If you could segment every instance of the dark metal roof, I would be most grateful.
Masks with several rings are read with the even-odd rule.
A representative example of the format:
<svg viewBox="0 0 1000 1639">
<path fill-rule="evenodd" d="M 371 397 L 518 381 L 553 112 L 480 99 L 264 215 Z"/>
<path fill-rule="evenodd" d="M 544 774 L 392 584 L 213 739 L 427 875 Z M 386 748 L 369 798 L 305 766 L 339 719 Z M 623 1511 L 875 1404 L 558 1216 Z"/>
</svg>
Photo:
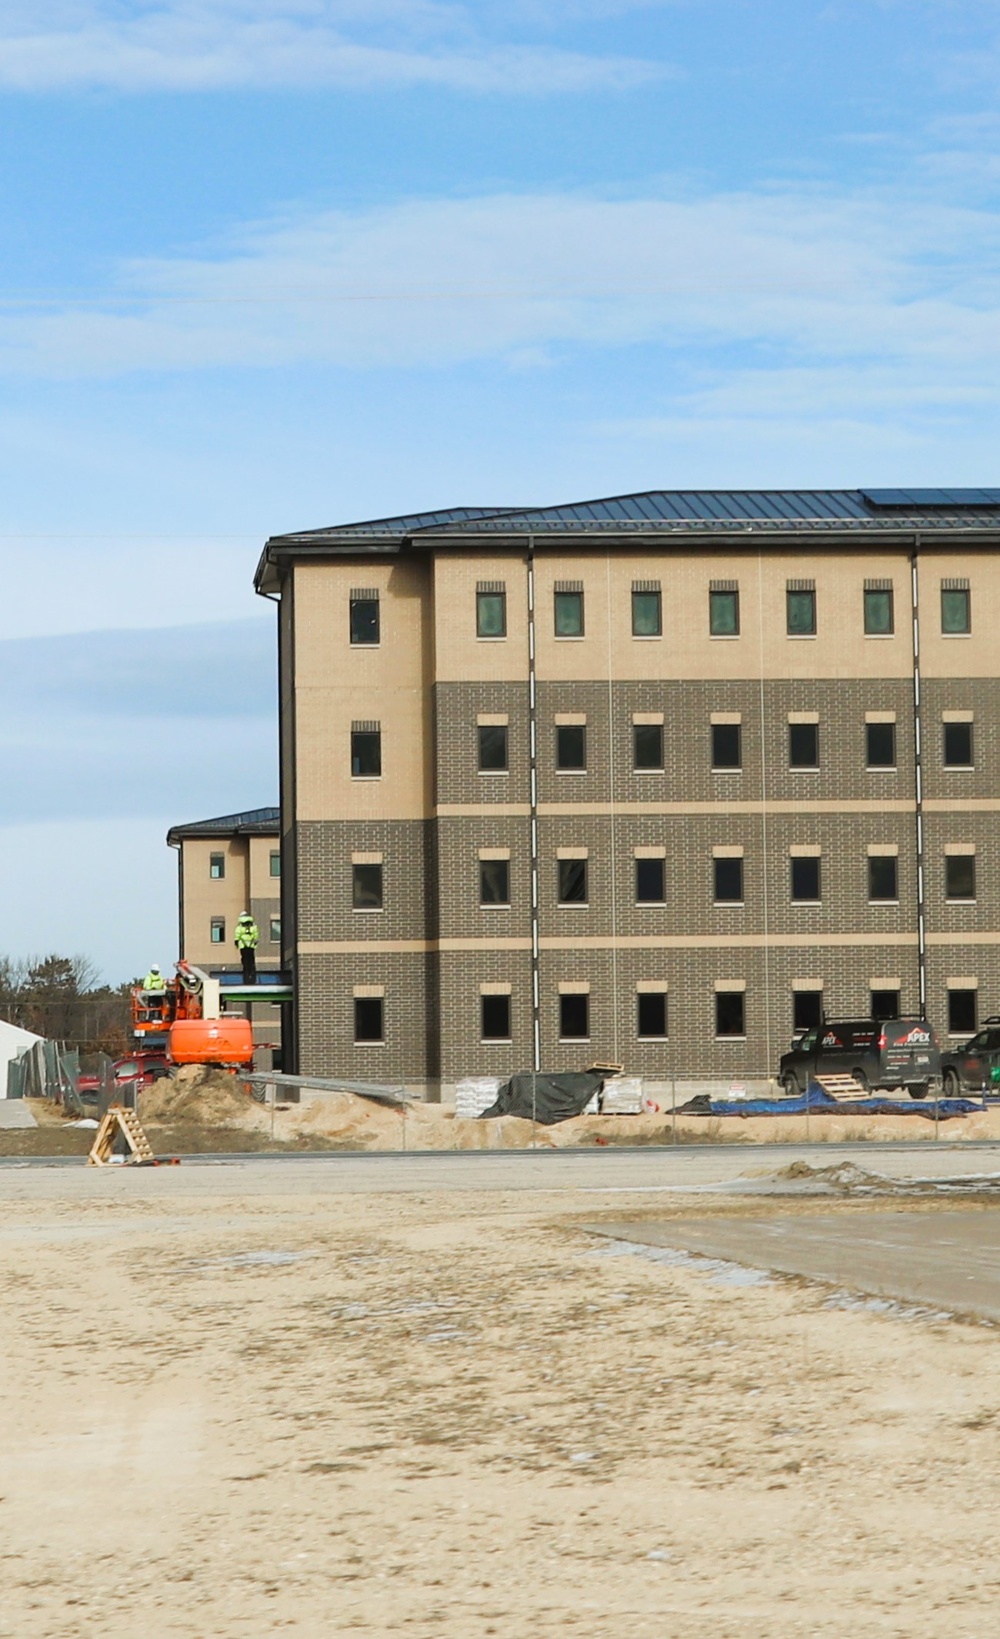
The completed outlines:
<svg viewBox="0 0 1000 1639">
<path fill-rule="evenodd" d="M 272 538 L 266 543 L 256 577 L 257 589 L 272 594 L 279 586 L 277 560 L 300 552 L 337 554 L 396 553 L 407 543 L 419 543 L 422 538 L 467 540 L 499 535 L 605 535 L 641 533 L 648 535 L 730 535 L 753 531 L 760 535 L 874 532 L 1000 532 L 1000 489 L 977 488 L 919 489 L 650 491 L 540 508 L 457 508 L 371 520 Z"/>
<path fill-rule="evenodd" d="M 167 845 L 176 846 L 183 840 L 195 838 L 221 838 L 239 835 L 278 835 L 280 830 L 280 808 L 268 807 L 231 814 L 172 827 L 167 834 Z"/>
</svg>

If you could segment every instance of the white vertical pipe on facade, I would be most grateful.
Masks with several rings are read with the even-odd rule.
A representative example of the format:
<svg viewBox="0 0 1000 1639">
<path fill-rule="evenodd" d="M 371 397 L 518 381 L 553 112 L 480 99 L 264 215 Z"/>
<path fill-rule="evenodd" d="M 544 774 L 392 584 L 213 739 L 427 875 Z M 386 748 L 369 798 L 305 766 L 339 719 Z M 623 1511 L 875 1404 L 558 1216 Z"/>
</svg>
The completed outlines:
<svg viewBox="0 0 1000 1639">
<path fill-rule="evenodd" d="M 539 937 L 539 878 L 537 767 L 536 629 L 535 620 L 534 537 L 529 535 L 527 550 L 528 667 L 529 715 L 528 721 L 529 743 L 530 873 L 531 917 L 532 1019 L 533 1070 L 537 1072 L 541 1070 Z"/>
<path fill-rule="evenodd" d="M 611 556 L 609 548 L 606 554 L 606 602 L 609 748 L 608 757 L 608 778 L 610 821 L 610 902 L 612 981 L 612 1058 L 615 1063 L 620 1062 L 619 1045 L 620 1038 L 619 1021 L 617 891 L 616 805 L 615 800 L 615 742 L 616 724 L 613 691 L 613 644 L 612 619 Z"/>
<path fill-rule="evenodd" d="M 758 626 L 759 720 L 761 787 L 762 889 L 762 906 L 765 1040 L 766 1062 L 770 1076 L 772 1063 L 771 984 L 769 934 L 769 893 L 767 748 L 765 706 L 764 657 L 763 564 L 763 554 L 758 550 Z"/>
<path fill-rule="evenodd" d="M 918 988 L 920 1017 L 925 1017 L 927 1012 L 927 969 L 922 757 L 922 710 L 919 615 L 919 574 L 918 565 L 921 537 L 916 533 L 911 554 L 911 596 L 912 618 L 914 747 L 914 786 L 917 896 Z"/>
</svg>

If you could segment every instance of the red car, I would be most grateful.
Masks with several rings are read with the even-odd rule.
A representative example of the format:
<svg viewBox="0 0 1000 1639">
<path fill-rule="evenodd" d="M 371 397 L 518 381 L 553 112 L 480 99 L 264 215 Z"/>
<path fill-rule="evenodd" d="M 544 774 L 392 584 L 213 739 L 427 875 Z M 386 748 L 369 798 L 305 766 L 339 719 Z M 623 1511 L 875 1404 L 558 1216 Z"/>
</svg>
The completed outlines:
<svg viewBox="0 0 1000 1639">
<path fill-rule="evenodd" d="M 114 1062 L 115 1083 L 119 1088 L 140 1091 L 148 1087 L 155 1081 L 169 1074 L 170 1066 L 164 1053 L 151 1051 L 141 1051 Z"/>
</svg>

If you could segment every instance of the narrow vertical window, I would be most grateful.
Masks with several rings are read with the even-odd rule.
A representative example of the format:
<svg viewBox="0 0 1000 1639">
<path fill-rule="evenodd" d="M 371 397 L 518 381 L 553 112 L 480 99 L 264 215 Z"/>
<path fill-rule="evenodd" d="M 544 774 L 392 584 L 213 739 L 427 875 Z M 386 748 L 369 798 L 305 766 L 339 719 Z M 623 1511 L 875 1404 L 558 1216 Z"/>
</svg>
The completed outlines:
<svg viewBox="0 0 1000 1639">
<path fill-rule="evenodd" d="M 480 904 L 484 906 L 510 906 L 510 863 L 508 859 L 480 859 Z"/>
<path fill-rule="evenodd" d="M 640 582 L 633 585 L 632 594 L 632 635 L 639 637 L 657 637 L 662 635 L 662 595 L 659 583 L 649 582 Z"/>
<path fill-rule="evenodd" d="M 378 591 L 373 589 L 355 589 L 350 594 L 350 641 L 352 646 L 376 646 L 380 640 L 380 617 Z"/>
<path fill-rule="evenodd" d="M 789 757 L 789 765 L 791 769 L 806 769 L 813 770 L 819 768 L 819 725 L 814 722 L 789 722 L 788 727 Z"/>
<path fill-rule="evenodd" d="M 732 904 L 743 903 L 744 897 L 743 872 L 743 857 L 720 856 L 713 859 L 713 880 L 714 900 L 715 904 Z"/>
<path fill-rule="evenodd" d="M 795 856 L 790 859 L 791 897 L 793 902 L 815 903 L 820 901 L 820 858 L 816 856 Z"/>
<path fill-rule="evenodd" d="M 717 1038 L 744 1038 L 746 1033 L 745 1022 L 745 993 L 741 991 L 730 991 L 722 990 L 715 993 L 715 1033 Z"/>
<path fill-rule="evenodd" d="M 870 1007 L 871 1017 L 879 1022 L 897 1019 L 900 1015 L 900 993 L 899 989 L 872 988 L 870 992 Z"/>
<path fill-rule="evenodd" d="M 971 721 L 962 722 L 944 722 L 943 727 L 943 763 L 946 768 L 967 768 L 973 766 L 973 725 Z"/>
<path fill-rule="evenodd" d="M 222 853 L 212 853 L 210 856 L 210 879 L 219 880 L 225 878 L 225 855 Z"/>
<path fill-rule="evenodd" d="M 941 585 L 941 632 L 947 635 L 968 635 L 971 631 L 971 593 L 967 582 L 944 580 Z"/>
<path fill-rule="evenodd" d="M 485 1042 L 505 1042 L 511 1040 L 511 998 L 509 994 L 497 995 L 484 995 L 480 997 L 480 1016 L 481 1039 Z"/>
<path fill-rule="evenodd" d="M 665 991 L 640 991 L 637 995 L 637 1035 L 639 1039 L 652 1040 L 665 1040 L 668 1034 L 667 1019 L 667 995 Z"/>
<path fill-rule="evenodd" d="M 713 770 L 738 770 L 742 768 L 741 726 L 739 722 L 717 723 L 711 724 L 711 766 Z"/>
<path fill-rule="evenodd" d="M 894 722 L 867 722 L 866 727 L 866 766 L 870 769 L 894 769 L 896 765 L 896 726 Z"/>
<path fill-rule="evenodd" d="M 796 1035 L 817 1027 L 822 1023 L 823 1011 L 823 994 L 821 990 L 793 991 L 793 1031 Z"/>
<path fill-rule="evenodd" d="M 381 776 L 382 768 L 381 733 L 379 723 L 356 723 L 352 726 L 351 739 L 351 773 L 353 778 L 375 778 Z"/>
<path fill-rule="evenodd" d="M 508 772 L 508 726 L 504 724 L 479 724 L 478 729 L 478 767 L 480 772 L 489 773 Z"/>
<path fill-rule="evenodd" d="M 586 771 L 586 724 L 558 724 L 556 728 L 556 768 L 560 771 Z"/>
<path fill-rule="evenodd" d="M 281 855 L 280 850 L 271 850 L 269 858 L 269 871 L 271 878 L 280 878 L 281 874 Z"/>
<path fill-rule="evenodd" d="M 635 870 L 635 896 L 637 904 L 663 904 L 665 900 L 665 860 L 661 857 L 637 857 L 634 862 Z"/>
<path fill-rule="evenodd" d="M 275 943 L 280 943 L 281 937 L 281 921 L 280 917 L 271 917 L 269 921 L 270 935 L 270 942 Z"/>
<path fill-rule="evenodd" d="M 953 1035 L 974 1034 L 977 1028 L 977 1009 L 978 993 L 976 989 L 968 988 L 948 989 L 948 1034 Z"/>
<path fill-rule="evenodd" d="M 883 636 L 892 635 L 894 631 L 894 593 L 890 583 L 870 581 L 865 584 L 863 595 L 864 631 L 866 635 Z"/>
<path fill-rule="evenodd" d="M 506 591 L 503 583 L 489 583 L 483 582 L 477 588 L 476 607 L 477 636 L 481 638 L 504 638 L 507 634 L 506 607 Z"/>
<path fill-rule="evenodd" d="M 868 897 L 870 902 L 881 902 L 892 903 L 898 901 L 898 861 L 895 855 L 876 855 L 869 855 L 868 864 Z"/>
<path fill-rule="evenodd" d="M 588 862 L 586 858 L 563 859 L 557 860 L 558 900 L 561 905 L 586 905 L 588 901 Z"/>
<path fill-rule="evenodd" d="M 384 997 L 365 997 L 355 996 L 354 1001 L 354 1043 L 359 1044 L 384 1043 Z"/>
<path fill-rule="evenodd" d="M 589 1040 L 590 1029 L 589 1016 L 589 994 L 582 992 L 563 993 L 559 997 L 559 1034 L 561 1040 Z"/>
<path fill-rule="evenodd" d="M 210 942 L 215 945 L 221 945 L 225 943 L 226 937 L 226 926 L 225 919 L 220 917 L 212 917 L 210 925 Z"/>
<path fill-rule="evenodd" d="M 355 863 L 352 867 L 352 906 L 354 910 L 364 911 L 383 910 L 383 865 L 379 863 Z"/>
<path fill-rule="evenodd" d="M 739 635 L 740 628 L 739 590 L 736 582 L 715 582 L 710 585 L 709 600 L 709 628 L 711 637 L 734 637 Z"/>
<path fill-rule="evenodd" d="M 817 629 L 816 606 L 816 592 L 813 583 L 804 581 L 793 581 L 788 583 L 786 590 L 786 633 L 791 636 L 811 636 L 816 634 Z"/>
<path fill-rule="evenodd" d="M 563 583 L 556 586 L 554 594 L 554 629 L 556 637 L 582 637 L 584 633 L 584 595 L 582 585 L 578 583 Z"/>
<path fill-rule="evenodd" d="M 975 867 L 975 855 L 970 853 L 945 855 L 945 898 L 951 901 L 973 900 L 976 896 Z"/>
<path fill-rule="evenodd" d="M 662 723 L 633 723 L 633 766 L 636 771 L 662 771 L 664 766 L 664 740 Z"/>
</svg>

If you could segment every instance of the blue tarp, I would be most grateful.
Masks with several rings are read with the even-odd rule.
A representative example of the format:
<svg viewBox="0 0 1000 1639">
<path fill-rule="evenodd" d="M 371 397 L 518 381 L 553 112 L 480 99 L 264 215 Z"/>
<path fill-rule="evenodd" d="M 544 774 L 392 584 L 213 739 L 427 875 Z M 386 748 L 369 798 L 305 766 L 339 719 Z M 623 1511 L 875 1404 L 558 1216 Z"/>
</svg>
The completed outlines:
<svg viewBox="0 0 1000 1639">
<path fill-rule="evenodd" d="M 915 1101 L 873 1097 L 848 1101 L 835 1100 L 816 1083 L 811 1083 L 806 1094 L 791 1098 L 786 1097 L 739 1100 L 712 1099 L 702 1095 L 679 1108 L 685 1113 L 713 1116 L 789 1116 L 816 1113 L 912 1115 L 945 1120 L 983 1110 L 982 1102 L 963 1098 Z"/>
</svg>

